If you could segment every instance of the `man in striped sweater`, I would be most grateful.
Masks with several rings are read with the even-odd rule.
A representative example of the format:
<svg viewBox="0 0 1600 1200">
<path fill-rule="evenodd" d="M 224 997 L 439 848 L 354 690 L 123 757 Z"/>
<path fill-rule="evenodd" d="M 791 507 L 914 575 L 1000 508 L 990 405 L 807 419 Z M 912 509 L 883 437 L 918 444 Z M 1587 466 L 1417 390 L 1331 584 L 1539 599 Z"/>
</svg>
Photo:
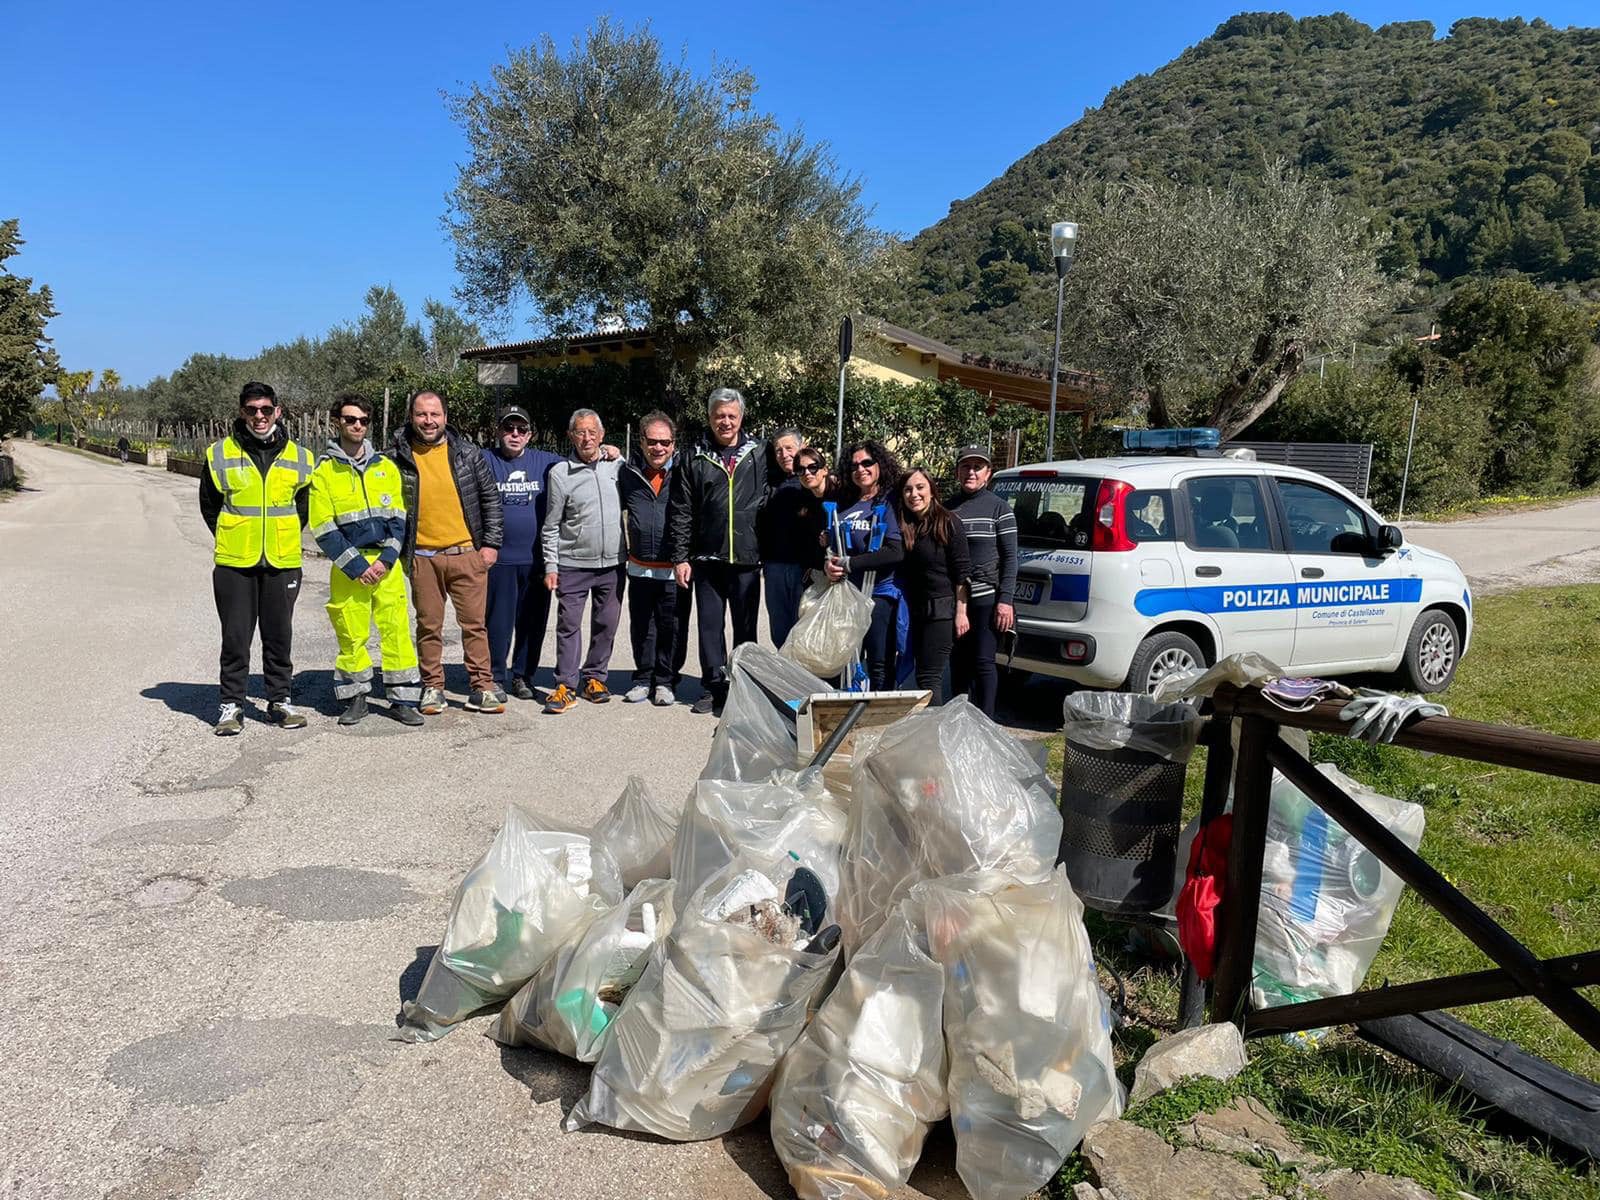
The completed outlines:
<svg viewBox="0 0 1600 1200">
<path fill-rule="evenodd" d="M 989 452 L 981 446 L 967 446 L 959 452 L 956 471 L 958 490 L 946 503 L 951 512 L 957 514 L 966 533 L 971 564 L 969 612 L 970 631 L 956 640 L 951 659 L 953 695 L 970 694 L 970 700 L 987 715 L 993 717 L 998 676 L 996 661 L 999 637 L 1013 629 L 1015 585 L 1018 565 L 1017 524 L 1009 504 L 987 488 L 993 471 Z"/>
</svg>

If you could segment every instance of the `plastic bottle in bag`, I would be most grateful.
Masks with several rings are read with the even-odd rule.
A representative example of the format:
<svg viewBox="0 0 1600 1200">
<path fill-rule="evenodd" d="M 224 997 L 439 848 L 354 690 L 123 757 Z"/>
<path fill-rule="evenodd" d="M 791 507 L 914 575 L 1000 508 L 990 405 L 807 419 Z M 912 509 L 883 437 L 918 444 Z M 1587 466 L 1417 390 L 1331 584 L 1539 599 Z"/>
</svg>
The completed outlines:
<svg viewBox="0 0 1600 1200">
<path fill-rule="evenodd" d="M 1039 762 L 1016 737 L 994 723 L 966 700 L 959 698 L 942 707 L 915 712 L 885 729 L 864 753 L 858 752 L 852 775 L 853 797 L 846 840 L 840 911 L 847 954 L 866 941 L 916 881 L 977 870 L 1000 870 L 1026 882 L 1046 879 L 1055 865 L 1063 821 L 1055 803 L 1055 790 Z"/>
<path fill-rule="evenodd" d="M 640 882 L 623 903 L 600 915 L 540 967 L 507 1004 L 489 1034 L 502 1045 L 537 1045 L 585 1063 L 597 1058 L 606 1033 L 629 992 L 639 980 L 655 946 L 673 924 L 673 886 L 669 880 L 656 879 Z"/>
<path fill-rule="evenodd" d="M 950 1059 L 948 1093 L 957 1146 L 957 1172 L 975 1200 L 1019 1200 L 1046 1185 L 1095 1121 L 1121 1113 L 1122 1095 L 1113 1067 L 1108 1001 L 1098 985 L 1080 903 L 1059 866 L 1043 883 L 1022 884 L 996 872 L 975 873 L 918 884 L 912 896 L 924 904 L 930 951 L 945 969 L 944 1027 Z"/>
<path fill-rule="evenodd" d="M 744 855 L 727 865 L 680 908 L 672 931 L 658 943 L 643 974 L 610 1027 L 591 1077 L 590 1090 L 564 1122 L 569 1130 L 594 1122 L 682 1141 L 717 1137 L 757 1117 L 764 1106 L 773 1070 L 801 1032 L 812 1008 L 820 1001 L 839 958 L 836 942 L 831 950 L 811 949 L 818 935 L 806 933 L 782 910 L 796 867 L 792 860 Z"/>
<path fill-rule="evenodd" d="M 405 1024 L 397 1036 L 402 1040 L 434 1040 L 470 1014 L 514 994 L 576 931 L 622 897 L 607 880 L 615 876 L 614 868 L 596 873 L 588 835 L 542 826 L 517 805 L 509 805 L 504 824 L 485 854 L 471 867 L 455 893 L 440 946 L 429 965 L 416 998 L 401 1007 Z"/>
<path fill-rule="evenodd" d="M 929 1126 L 948 1112 L 945 1090 L 946 1057 L 942 1021 L 944 968 L 929 957 L 920 906 L 907 899 L 851 960 L 841 980 L 778 1069 L 771 1098 L 771 1138 L 792 1184 L 803 1200 L 876 1200 L 905 1184 L 919 1159 Z"/>
</svg>

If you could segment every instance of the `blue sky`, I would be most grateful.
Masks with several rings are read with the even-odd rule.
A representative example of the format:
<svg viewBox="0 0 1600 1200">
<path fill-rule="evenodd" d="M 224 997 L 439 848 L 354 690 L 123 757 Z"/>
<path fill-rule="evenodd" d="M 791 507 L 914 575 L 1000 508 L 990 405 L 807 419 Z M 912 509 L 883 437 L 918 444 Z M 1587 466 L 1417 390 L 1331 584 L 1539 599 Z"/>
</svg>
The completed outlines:
<svg viewBox="0 0 1600 1200">
<path fill-rule="evenodd" d="M 716 55 L 750 68 L 760 84 L 758 104 L 832 146 L 843 169 L 861 176 L 878 225 L 907 235 L 927 226 L 1132 75 L 1153 71 L 1247 5 L 1240 3 L 1003 4 L 629 4 L 589 9 L 573 3 L 323 4 L 59 3 L 15 1 L 5 15 L 6 116 L 0 120 L 0 216 L 20 216 L 27 246 L 10 268 L 52 285 L 61 314 L 49 329 L 69 369 L 116 367 L 131 384 L 174 369 L 194 350 L 242 354 L 355 317 L 370 283 L 391 282 L 415 312 L 427 295 L 449 298 L 457 277 L 440 218 L 464 144 L 439 95 L 485 77 L 507 51 L 548 33 L 563 47 L 603 12 L 631 25 L 648 19 L 663 41 L 703 67 Z M 1428 18 L 1442 31 L 1462 15 L 1543 17 L 1556 26 L 1597 22 L 1594 0 L 1546 0 L 1538 10 L 1490 3 L 1470 10 L 1430 3 L 1346 4 L 1344 9 L 1369 24 Z M 1332 9 L 1290 4 L 1296 16 Z"/>
</svg>

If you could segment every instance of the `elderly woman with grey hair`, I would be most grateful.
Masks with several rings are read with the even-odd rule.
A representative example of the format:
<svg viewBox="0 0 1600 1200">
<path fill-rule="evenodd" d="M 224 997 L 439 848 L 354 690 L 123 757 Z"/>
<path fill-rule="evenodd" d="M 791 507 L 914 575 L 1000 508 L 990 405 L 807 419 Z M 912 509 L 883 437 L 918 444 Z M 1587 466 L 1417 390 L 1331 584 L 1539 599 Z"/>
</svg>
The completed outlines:
<svg viewBox="0 0 1600 1200">
<path fill-rule="evenodd" d="M 668 510 L 668 554 L 680 586 L 694 588 L 703 693 L 693 706 L 695 713 L 720 713 L 728 691 L 726 623 L 731 612 L 734 648 L 756 639 L 761 587 L 761 554 L 758 525 L 772 485 L 767 446 L 744 433 L 745 401 L 735 388 L 716 388 L 708 397 L 708 431 L 691 452 L 683 453 L 673 473 Z"/>
</svg>

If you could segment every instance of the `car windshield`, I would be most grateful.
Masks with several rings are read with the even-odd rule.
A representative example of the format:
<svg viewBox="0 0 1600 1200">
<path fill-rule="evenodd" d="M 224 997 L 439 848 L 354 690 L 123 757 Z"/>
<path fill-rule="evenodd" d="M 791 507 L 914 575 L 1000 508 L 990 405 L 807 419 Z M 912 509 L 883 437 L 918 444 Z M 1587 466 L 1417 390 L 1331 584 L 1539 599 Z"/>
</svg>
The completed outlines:
<svg viewBox="0 0 1600 1200">
<path fill-rule="evenodd" d="M 1010 504 L 1017 519 L 1019 544 L 1049 548 L 1086 549 L 1089 544 L 1088 498 L 1098 483 L 1096 479 L 1068 476 L 1013 476 L 995 480 L 992 486 L 995 493 Z"/>
</svg>

